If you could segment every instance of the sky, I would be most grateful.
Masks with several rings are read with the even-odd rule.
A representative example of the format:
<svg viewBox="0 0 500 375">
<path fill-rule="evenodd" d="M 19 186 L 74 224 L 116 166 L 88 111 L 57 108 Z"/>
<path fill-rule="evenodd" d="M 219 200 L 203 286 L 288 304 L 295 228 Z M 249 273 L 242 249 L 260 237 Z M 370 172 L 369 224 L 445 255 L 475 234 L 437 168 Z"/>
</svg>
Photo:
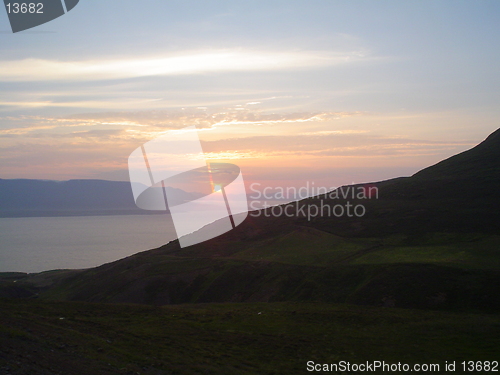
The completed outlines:
<svg viewBox="0 0 500 375">
<path fill-rule="evenodd" d="M 144 143 L 187 126 L 196 125 L 206 157 L 214 162 L 234 163 L 241 168 L 246 183 L 267 186 L 302 186 L 308 182 L 327 187 L 407 176 L 452 155 L 471 148 L 499 127 L 500 5 L 499 1 L 322 1 L 248 1 L 82 0 L 71 12 L 51 22 L 13 35 L 5 11 L 0 9 L 0 178 L 29 178 L 62 180 L 88 178 L 128 181 L 127 161 L 130 154 Z"/>
</svg>

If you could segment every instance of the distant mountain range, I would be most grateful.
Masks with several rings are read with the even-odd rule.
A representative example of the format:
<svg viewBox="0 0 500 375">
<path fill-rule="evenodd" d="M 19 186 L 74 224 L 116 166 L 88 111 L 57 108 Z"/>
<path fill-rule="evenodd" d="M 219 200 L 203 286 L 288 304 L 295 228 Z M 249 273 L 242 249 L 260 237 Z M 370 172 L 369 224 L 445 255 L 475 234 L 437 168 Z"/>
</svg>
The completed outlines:
<svg viewBox="0 0 500 375">
<path fill-rule="evenodd" d="M 178 241 L 88 270 L 55 271 L 32 275 L 11 275 L 4 282 L 3 295 L 34 296 L 45 299 L 156 304 L 203 302 L 313 301 L 365 304 L 384 306 L 476 311 L 500 311 L 500 129 L 478 146 L 410 176 L 367 185 L 378 188 L 378 199 L 361 199 L 349 197 L 313 197 L 296 203 L 297 207 L 325 204 L 336 205 L 363 204 L 367 212 L 363 217 L 325 216 L 308 219 L 302 215 L 272 217 L 272 208 L 251 213 L 241 225 L 219 237 L 187 248 L 180 248 Z M 211 230 L 209 225 L 201 230 Z"/>
<path fill-rule="evenodd" d="M 139 209 L 135 204 L 130 184 L 129 182 L 125 182 L 98 180 L 80 180 L 58 181 L 22 179 L 0 179 L 0 217 L 63 216 L 142 214 L 153 214 L 159 212 Z M 197 198 L 201 195 L 195 193 L 189 193 L 179 189 L 169 187 L 165 188 L 179 201 L 189 201 Z"/>
</svg>

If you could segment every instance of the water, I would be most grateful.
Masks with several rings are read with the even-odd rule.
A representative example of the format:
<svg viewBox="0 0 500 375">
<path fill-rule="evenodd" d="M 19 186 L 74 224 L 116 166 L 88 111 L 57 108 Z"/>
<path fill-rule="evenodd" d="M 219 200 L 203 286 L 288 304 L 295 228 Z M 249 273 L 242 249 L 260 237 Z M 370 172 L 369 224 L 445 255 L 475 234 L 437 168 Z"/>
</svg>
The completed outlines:
<svg viewBox="0 0 500 375">
<path fill-rule="evenodd" d="M 38 272 L 55 269 L 77 269 L 93 267 L 123 258 L 141 251 L 152 249 L 160 246 L 176 238 L 176 234 L 170 215 L 157 215 L 102 216 L 82 217 L 6 218 L 0 218 L 0 272 Z"/>
</svg>

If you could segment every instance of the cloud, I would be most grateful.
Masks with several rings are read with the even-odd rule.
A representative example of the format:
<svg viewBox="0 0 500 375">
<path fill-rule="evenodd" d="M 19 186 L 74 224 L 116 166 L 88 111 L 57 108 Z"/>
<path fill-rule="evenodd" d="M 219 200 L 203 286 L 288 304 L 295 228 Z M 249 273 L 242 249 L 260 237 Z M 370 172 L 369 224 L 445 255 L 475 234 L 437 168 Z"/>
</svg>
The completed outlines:
<svg viewBox="0 0 500 375">
<path fill-rule="evenodd" d="M 0 108 L 4 106 L 8 110 L 13 107 L 29 109 L 36 108 L 46 108 L 50 107 L 55 108 L 77 108 L 108 109 L 121 109 L 140 106 L 145 107 L 156 107 L 159 105 L 156 103 L 162 99 L 149 99 L 139 98 L 135 99 L 125 98 L 120 98 L 118 99 L 92 100 L 62 101 L 44 100 L 30 101 L 31 100 L 24 101 L 10 101 L 0 100 Z"/>
<path fill-rule="evenodd" d="M 268 71 L 307 68 L 321 67 L 344 64 L 368 59 L 360 51 L 335 53 L 320 51 L 260 51 L 238 49 L 234 50 L 197 51 L 169 56 L 156 56 L 140 58 L 129 58 L 110 60 L 65 61 L 35 59 L 31 58 L 22 60 L 0 61 L 0 81 L 44 81 L 67 80 L 79 81 L 124 79 L 137 77 L 191 75 L 210 73 L 215 73 L 249 71 Z"/>
<path fill-rule="evenodd" d="M 197 125 L 206 158 L 214 162 L 230 161 L 257 175 L 261 168 L 293 167 L 303 171 L 316 168 L 377 165 L 386 163 L 421 160 L 421 166 L 464 150 L 472 143 L 445 141 L 430 141 L 416 137 L 399 137 L 374 133 L 370 126 L 352 125 L 370 115 L 360 112 L 314 112 L 272 113 L 260 112 L 253 106 L 246 107 L 242 104 L 224 108 L 188 108 L 177 110 L 94 113 L 58 117 L 42 116 L 8 116 L 0 118 L 0 154 L 2 158 L 0 173 L 5 176 L 17 176 L 49 178 L 83 177 L 127 170 L 127 159 L 131 151 L 148 141 L 169 131 L 178 130 L 190 125 Z"/>
<path fill-rule="evenodd" d="M 102 129 L 110 129 L 118 127 L 124 129 L 123 138 L 127 134 L 131 138 L 151 139 L 170 130 L 174 130 L 193 125 L 197 126 L 199 131 L 213 130 L 222 126 L 225 130 L 261 126 L 265 125 L 269 129 L 271 125 L 311 123 L 316 122 L 320 123 L 333 119 L 356 115 L 359 113 L 339 112 L 311 112 L 276 114 L 261 113 L 241 107 L 233 108 L 223 108 L 208 110 L 204 107 L 195 109 L 189 108 L 178 110 L 95 113 L 74 115 L 63 117 L 39 116 L 23 116 L 15 117 L 11 116 L 0 118 L 4 129 L 0 129 L 0 137 L 29 136 L 40 136 L 40 134 L 81 133 L 85 128 L 92 127 Z"/>
<path fill-rule="evenodd" d="M 219 140 L 215 141 L 202 141 L 203 148 L 206 153 L 210 153 L 212 160 L 219 154 L 223 160 L 224 155 L 233 155 L 232 159 L 237 159 L 237 155 L 241 154 L 245 158 L 266 158 L 341 157 L 345 156 L 354 157 L 369 157 L 380 156 L 384 157 L 416 155 L 416 156 L 441 154 L 445 151 L 450 150 L 456 151 L 461 150 L 466 146 L 474 146 L 468 142 L 445 142 L 421 140 L 408 138 L 395 138 L 370 135 L 368 131 L 337 130 L 333 131 L 283 136 L 260 136 Z"/>
<path fill-rule="evenodd" d="M 306 157 L 323 158 L 342 156 L 363 157 L 367 156 L 424 155 L 441 153 L 445 150 L 457 150 L 461 147 L 471 145 L 460 142 L 434 142 L 390 136 L 376 136 L 367 128 L 354 128 L 340 120 L 350 117 L 367 116 L 361 112 L 308 112 L 286 113 L 264 113 L 239 105 L 235 107 L 214 109 L 206 108 L 187 108 L 179 110 L 95 113 L 58 117 L 26 116 L 1 118 L 4 129 L 0 129 L 0 138 L 9 144 L 14 142 L 54 144 L 65 142 L 82 145 L 91 143 L 108 145 L 112 147 L 136 147 L 167 132 L 194 125 L 198 128 L 205 152 L 210 159 L 223 159 L 227 160 Z"/>
</svg>

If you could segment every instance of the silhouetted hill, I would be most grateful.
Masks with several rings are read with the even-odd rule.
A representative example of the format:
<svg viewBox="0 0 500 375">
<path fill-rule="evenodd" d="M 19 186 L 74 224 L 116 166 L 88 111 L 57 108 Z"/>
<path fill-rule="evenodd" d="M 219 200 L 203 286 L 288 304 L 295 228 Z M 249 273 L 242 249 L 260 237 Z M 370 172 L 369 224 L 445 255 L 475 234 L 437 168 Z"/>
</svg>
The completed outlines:
<svg viewBox="0 0 500 375">
<path fill-rule="evenodd" d="M 21 284 L 34 295 L 39 292 L 42 298 L 99 302 L 125 302 L 159 304 L 203 302 L 292 301 L 306 300 L 387 306 L 478 311 L 498 311 L 500 307 L 500 246 L 499 163 L 498 153 L 500 139 L 498 130 L 476 147 L 411 176 L 367 185 L 377 187 L 380 191 L 370 199 L 352 199 L 348 197 L 315 197 L 295 203 L 300 207 L 324 204 L 336 205 L 363 204 L 367 209 L 364 217 L 330 216 L 307 218 L 302 215 L 272 217 L 273 208 L 253 213 L 237 228 L 212 240 L 183 249 L 174 241 L 158 249 L 145 252 L 89 270 L 45 273 L 18 278 L 17 288 Z M 340 189 L 357 188 L 363 189 L 367 186 L 351 186 Z"/>
<path fill-rule="evenodd" d="M 138 209 L 135 203 L 129 182 L 97 180 L 77 180 L 61 181 L 18 179 L 0 179 L 0 217 L 47 216 L 109 215 L 132 214 L 150 214 L 155 212 Z M 192 200 L 199 195 L 168 187 L 180 200 Z"/>
<path fill-rule="evenodd" d="M 349 218 L 319 218 L 312 226 L 342 235 L 355 236 L 389 235 L 397 233 L 416 234 L 431 231 L 449 231 L 495 233 L 500 233 L 500 154 L 500 129 L 490 135 L 485 141 L 473 148 L 422 170 L 411 177 L 394 179 L 377 183 L 379 190 L 379 199 L 361 202 L 367 206 L 367 213 L 361 220 L 353 220 Z"/>
<path fill-rule="evenodd" d="M 445 180 L 469 180 L 484 184 L 498 184 L 500 179 L 500 129 L 498 129 L 477 146 L 469 150 L 442 161 L 433 166 L 424 169 L 413 176 L 414 179 L 447 181 Z"/>
</svg>

